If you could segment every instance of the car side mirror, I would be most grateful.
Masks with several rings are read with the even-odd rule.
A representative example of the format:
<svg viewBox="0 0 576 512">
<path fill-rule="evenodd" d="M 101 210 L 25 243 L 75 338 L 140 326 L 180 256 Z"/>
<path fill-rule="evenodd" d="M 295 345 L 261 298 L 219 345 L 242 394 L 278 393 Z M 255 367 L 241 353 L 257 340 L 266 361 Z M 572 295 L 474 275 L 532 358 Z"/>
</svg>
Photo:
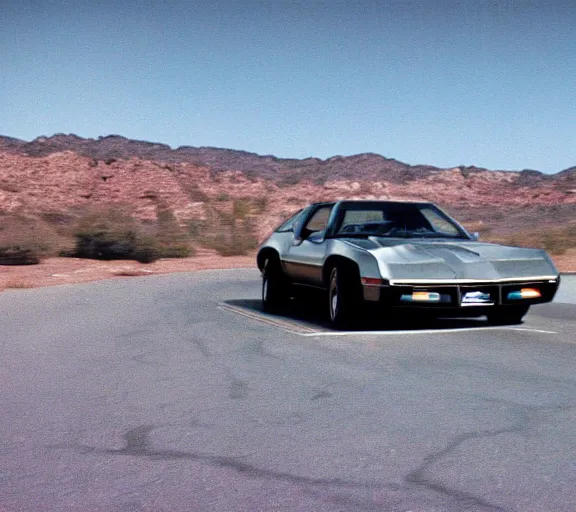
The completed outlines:
<svg viewBox="0 0 576 512">
<path fill-rule="evenodd" d="M 325 231 L 324 230 L 311 233 L 307 240 L 313 243 L 320 243 L 324 241 L 325 235 Z"/>
<path fill-rule="evenodd" d="M 471 236 L 472 240 L 477 241 L 480 239 L 480 234 L 479 232 L 475 232 L 471 234 Z"/>
</svg>

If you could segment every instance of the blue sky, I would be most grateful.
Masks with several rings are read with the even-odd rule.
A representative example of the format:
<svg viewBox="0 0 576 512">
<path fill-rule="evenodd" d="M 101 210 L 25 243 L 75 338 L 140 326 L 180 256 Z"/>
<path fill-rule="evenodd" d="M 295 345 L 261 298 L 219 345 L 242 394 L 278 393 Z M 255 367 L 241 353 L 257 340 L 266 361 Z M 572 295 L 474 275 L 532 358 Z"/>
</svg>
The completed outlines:
<svg viewBox="0 0 576 512">
<path fill-rule="evenodd" d="M 175 148 L 181 145 L 224 147 L 293 158 L 318 157 L 373 152 L 409 163 L 441 166 L 476 165 L 494 169 L 537 169 L 551 174 L 576 164 L 576 0 L 503 0 L 349 0 L 138 1 L 122 0 L 0 0 L 0 134 L 26 139 L 62 132 L 88 137 L 112 134 L 165 143 Z"/>
</svg>

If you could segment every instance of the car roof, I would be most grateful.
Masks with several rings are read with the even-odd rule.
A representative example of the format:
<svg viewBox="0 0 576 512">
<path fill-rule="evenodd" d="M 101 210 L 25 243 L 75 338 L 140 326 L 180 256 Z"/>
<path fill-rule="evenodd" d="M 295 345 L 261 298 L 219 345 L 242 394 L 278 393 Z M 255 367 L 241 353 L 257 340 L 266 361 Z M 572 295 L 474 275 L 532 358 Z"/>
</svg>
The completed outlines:
<svg viewBox="0 0 576 512">
<path fill-rule="evenodd" d="M 428 201 L 418 201 L 396 200 L 343 200 L 338 203 L 340 207 L 355 206 L 360 206 L 364 205 L 368 207 L 376 207 L 389 204 L 397 205 L 400 204 L 405 204 L 420 205 L 424 206 L 434 204 Z"/>
<path fill-rule="evenodd" d="M 432 202 L 426 201 L 398 200 L 357 200 L 354 199 L 350 200 L 331 201 L 310 203 L 305 209 L 311 208 L 315 209 L 321 207 L 333 206 L 338 210 L 360 210 L 364 208 L 371 209 L 379 209 L 388 206 L 392 207 L 400 205 L 410 205 L 424 207 L 429 207 L 438 208 Z"/>
</svg>

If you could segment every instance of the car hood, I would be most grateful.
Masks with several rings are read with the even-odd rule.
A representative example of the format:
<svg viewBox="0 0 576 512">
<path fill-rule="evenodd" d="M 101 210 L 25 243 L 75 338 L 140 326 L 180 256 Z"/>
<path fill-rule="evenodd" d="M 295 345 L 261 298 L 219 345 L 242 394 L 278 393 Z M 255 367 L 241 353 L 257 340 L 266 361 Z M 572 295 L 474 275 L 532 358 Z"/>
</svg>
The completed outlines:
<svg viewBox="0 0 576 512">
<path fill-rule="evenodd" d="M 380 272 L 383 278 L 397 282 L 451 280 L 484 280 L 489 281 L 537 278 L 555 278 L 559 273 L 544 250 L 504 246 L 496 244 L 473 241 L 447 240 L 396 239 L 377 237 L 370 237 L 366 239 L 349 239 L 348 242 L 371 253 L 377 259 Z"/>
</svg>

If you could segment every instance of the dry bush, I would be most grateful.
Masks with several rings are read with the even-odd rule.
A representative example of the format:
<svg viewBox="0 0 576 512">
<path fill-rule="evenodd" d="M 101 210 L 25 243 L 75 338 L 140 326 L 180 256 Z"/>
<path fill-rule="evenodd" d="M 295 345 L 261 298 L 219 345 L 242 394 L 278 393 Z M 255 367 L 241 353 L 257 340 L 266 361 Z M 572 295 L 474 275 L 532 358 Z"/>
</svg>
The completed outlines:
<svg viewBox="0 0 576 512">
<path fill-rule="evenodd" d="M 189 233 L 204 247 L 215 250 L 219 255 L 226 256 L 244 255 L 258 246 L 258 241 L 254 233 L 252 214 L 254 207 L 251 200 L 243 198 L 234 200 L 228 211 L 222 211 L 209 204 L 205 204 L 205 219 L 189 222 Z"/>
<path fill-rule="evenodd" d="M 1 182 L 0 180 L 0 190 L 11 193 L 17 193 L 21 191 L 21 187 L 12 182 L 10 182 L 6 180 L 2 180 Z"/>
<path fill-rule="evenodd" d="M 56 255 L 61 250 L 69 246 L 69 241 L 41 219 L 33 216 L 20 214 L 1 214 L 0 219 L 0 264 L 7 265 L 19 265 L 38 264 L 42 258 Z"/>
<path fill-rule="evenodd" d="M 8 281 L 5 285 L 6 290 L 7 289 L 26 289 L 31 288 L 34 286 L 32 284 L 25 281 Z"/>
<path fill-rule="evenodd" d="M 564 254 L 567 250 L 576 246 L 576 227 L 572 227 L 557 231 L 557 232 L 552 231 L 544 234 L 539 245 L 553 255 L 559 255 Z"/>
<path fill-rule="evenodd" d="M 150 235 L 146 233 L 142 226 L 133 217 L 118 209 L 108 209 L 91 211 L 82 216 L 78 219 L 73 231 L 76 242 L 75 248 L 70 255 L 75 257 L 106 260 L 125 259 L 136 260 L 143 263 L 151 262 L 160 258 L 161 252 L 158 242 Z"/>
<path fill-rule="evenodd" d="M 254 204 L 256 211 L 257 214 L 264 214 L 266 211 L 268 207 L 268 197 L 264 195 L 263 195 L 256 197 L 254 200 Z"/>
<path fill-rule="evenodd" d="M 57 231 L 65 235 L 70 235 L 69 229 L 74 223 L 76 218 L 73 214 L 68 212 L 52 211 L 42 212 L 41 216 L 44 221 L 50 225 Z"/>
<path fill-rule="evenodd" d="M 70 255 L 78 257 L 107 260 L 118 259 L 127 259 L 134 260 L 144 263 L 152 262 L 160 258 L 179 258 L 192 256 L 195 252 L 192 246 L 190 237 L 186 229 L 179 225 L 173 213 L 169 208 L 159 205 L 156 213 L 157 217 L 156 221 L 145 225 L 134 218 L 128 211 L 124 211 L 118 208 L 111 208 L 88 211 L 78 218 L 73 229 L 73 235 L 76 240 L 76 246 Z"/>
<path fill-rule="evenodd" d="M 244 220 L 251 214 L 253 207 L 253 200 L 246 198 L 238 198 L 233 201 L 232 208 L 232 215 L 233 219 Z"/>
<path fill-rule="evenodd" d="M 283 174 L 278 181 L 278 185 L 282 187 L 293 186 L 299 184 L 302 179 L 301 176 L 295 173 L 290 174 Z M 325 179 L 316 177 L 314 183 L 319 185 L 323 185 Z"/>
<path fill-rule="evenodd" d="M 179 224 L 172 210 L 164 206 L 158 206 L 156 213 L 155 237 L 157 241 L 163 258 L 181 258 L 193 256 L 196 252 L 191 243 L 191 237 L 187 230 Z"/>
<path fill-rule="evenodd" d="M 493 237 L 492 241 L 516 246 L 541 248 L 553 255 L 561 255 L 571 248 L 576 248 L 576 225 L 570 225 L 560 228 L 546 229 L 517 232 L 507 236 Z"/>
</svg>

